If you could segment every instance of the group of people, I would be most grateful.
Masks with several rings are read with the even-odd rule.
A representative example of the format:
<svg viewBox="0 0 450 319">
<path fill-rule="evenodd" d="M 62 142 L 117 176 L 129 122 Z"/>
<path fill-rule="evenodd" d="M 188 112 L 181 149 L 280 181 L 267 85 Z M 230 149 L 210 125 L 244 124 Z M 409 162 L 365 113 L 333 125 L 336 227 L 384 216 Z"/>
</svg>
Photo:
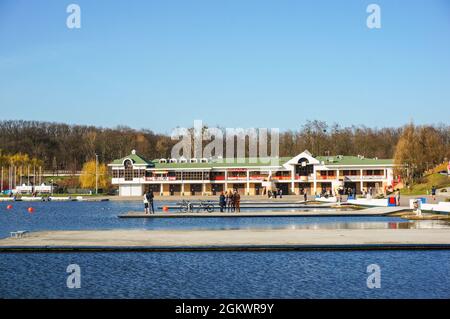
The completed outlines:
<svg viewBox="0 0 450 319">
<path fill-rule="evenodd" d="M 268 198 L 277 198 L 278 195 L 281 199 L 283 195 L 283 193 L 282 189 L 276 189 L 274 190 L 268 190 L 267 192 Z"/>
<path fill-rule="evenodd" d="M 226 212 L 224 211 L 233 212 L 240 212 L 240 202 L 241 198 L 240 195 L 236 189 L 232 190 L 234 191 L 229 190 L 229 191 L 225 193 L 223 191 L 220 195 L 219 200 L 220 212 Z"/>
</svg>

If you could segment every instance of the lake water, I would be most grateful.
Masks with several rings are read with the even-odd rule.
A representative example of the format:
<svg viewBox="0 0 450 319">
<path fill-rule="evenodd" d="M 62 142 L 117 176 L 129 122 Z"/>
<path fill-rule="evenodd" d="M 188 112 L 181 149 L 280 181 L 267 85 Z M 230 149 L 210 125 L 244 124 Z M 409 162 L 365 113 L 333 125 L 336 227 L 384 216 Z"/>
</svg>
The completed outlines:
<svg viewBox="0 0 450 319">
<path fill-rule="evenodd" d="M 339 252 L 227 252 L 119 253 L 0 253 L 0 297 L 7 298 L 450 298 L 450 251 L 440 251 L 361 251 Z M 381 228 L 424 227 L 448 227 L 446 223 L 423 224 L 415 223 L 407 224 L 403 219 L 387 217 L 335 217 L 243 218 L 119 219 L 116 215 L 132 210 L 141 210 L 141 203 L 125 202 L 64 202 L 36 203 L 16 202 L 11 210 L 6 210 L 6 203 L 0 203 L 0 237 L 8 236 L 9 232 L 21 229 L 32 230 L 136 228 L 141 229 L 222 229 L 253 228 Z M 74 263 L 81 267 L 81 289 L 69 289 L 66 285 L 66 266 Z M 378 264 L 381 269 L 381 289 L 368 289 L 366 283 L 368 274 L 365 269 L 371 264 Z M 27 212 L 29 205 L 36 209 L 32 215 Z"/>
</svg>

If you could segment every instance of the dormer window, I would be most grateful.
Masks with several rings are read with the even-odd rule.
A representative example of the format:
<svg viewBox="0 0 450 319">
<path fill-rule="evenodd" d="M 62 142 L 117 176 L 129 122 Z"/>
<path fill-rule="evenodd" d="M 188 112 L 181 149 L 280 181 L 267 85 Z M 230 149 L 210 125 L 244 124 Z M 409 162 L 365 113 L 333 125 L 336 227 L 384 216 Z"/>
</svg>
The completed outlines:
<svg viewBox="0 0 450 319">
<path fill-rule="evenodd" d="M 132 161 L 128 159 L 124 161 L 124 166 L 125 168 L 129 168 L 133 166 Z"/>
</svg>

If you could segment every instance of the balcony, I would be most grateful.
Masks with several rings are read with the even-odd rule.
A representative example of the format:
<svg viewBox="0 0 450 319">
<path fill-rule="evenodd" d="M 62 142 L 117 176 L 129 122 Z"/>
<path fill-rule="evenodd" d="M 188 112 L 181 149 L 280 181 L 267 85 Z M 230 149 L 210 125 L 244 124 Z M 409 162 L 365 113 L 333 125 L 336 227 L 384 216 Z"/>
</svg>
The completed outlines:
<svg viewBox="0 0 450 319">
<path fill-rule="evenodd" d="M 291 176 L 273 176 L 273 179 L 276 180 L 291 180 Z"/>
<path fill-rule="evenodd" d="M 386 178 L 384 175 L 346 175 L 345 177 L 344 175 L 344 180 L 353 181 L 357 181 L 364 180 L 362 181 L 373 180 L 382 180 Z"/>
<path fill-rule="evenodd" d="M 268 179 L 268 176 L 260 175 L 252 175 L 254 176 L 249 176 L 249 179 L 255 181 L 255 180 L 260 181 L 262 181 Z"/>
<path fill-rule="evenodd" d="M 247 177 L 245 176 L 228 176 L 228 180 L 234 181 L 235 180 L 247 180 Z"/>
<path fill-rule="evenodd" d="M 175 176 L 154 176 L 150 177 L 145 177 L 145 181 L 173 181 L 177 180 Z"/>
</svg>

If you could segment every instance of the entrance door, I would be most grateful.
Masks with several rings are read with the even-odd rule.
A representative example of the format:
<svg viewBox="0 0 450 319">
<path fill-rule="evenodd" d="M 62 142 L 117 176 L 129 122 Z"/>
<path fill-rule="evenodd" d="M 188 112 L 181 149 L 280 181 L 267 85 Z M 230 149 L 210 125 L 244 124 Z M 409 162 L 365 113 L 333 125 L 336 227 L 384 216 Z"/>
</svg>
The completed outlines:
<svg viewBox="0 0 450 319">
<path fill-rule="evenodd" d="M 224 185 L 222 184 L 211 184 L 212 195 L 217 195 L 219 193 L 223 192 L 224 188 Z"/>
<path fill-rule="evenodd" d="M 263 188 L 261 184 L 257 183 L 255 185 L 254 183 L 255 191 L 255 195 L 261 195 L 262 193 Z"/>
<path fill-rule="evenodd" d="M 289 194 L 289 184 L 287 183 L 276 183 L 276 189 L 277 191 L 282 190 L 282 194 L 285 195 Z"/>
<path fill-rule="evenodd" d="M 179 195 L 181 194 L 181 185 L 179 184 L 170 184 L 169 187 L 170 196 Z"/>
<path fill-rule="evenodd" d="M 201 194 L 202 190 L 202 184 L 191 184 L 190 187 L 191 195 L 195 195 L 199 193 Z"/>
</svg>

